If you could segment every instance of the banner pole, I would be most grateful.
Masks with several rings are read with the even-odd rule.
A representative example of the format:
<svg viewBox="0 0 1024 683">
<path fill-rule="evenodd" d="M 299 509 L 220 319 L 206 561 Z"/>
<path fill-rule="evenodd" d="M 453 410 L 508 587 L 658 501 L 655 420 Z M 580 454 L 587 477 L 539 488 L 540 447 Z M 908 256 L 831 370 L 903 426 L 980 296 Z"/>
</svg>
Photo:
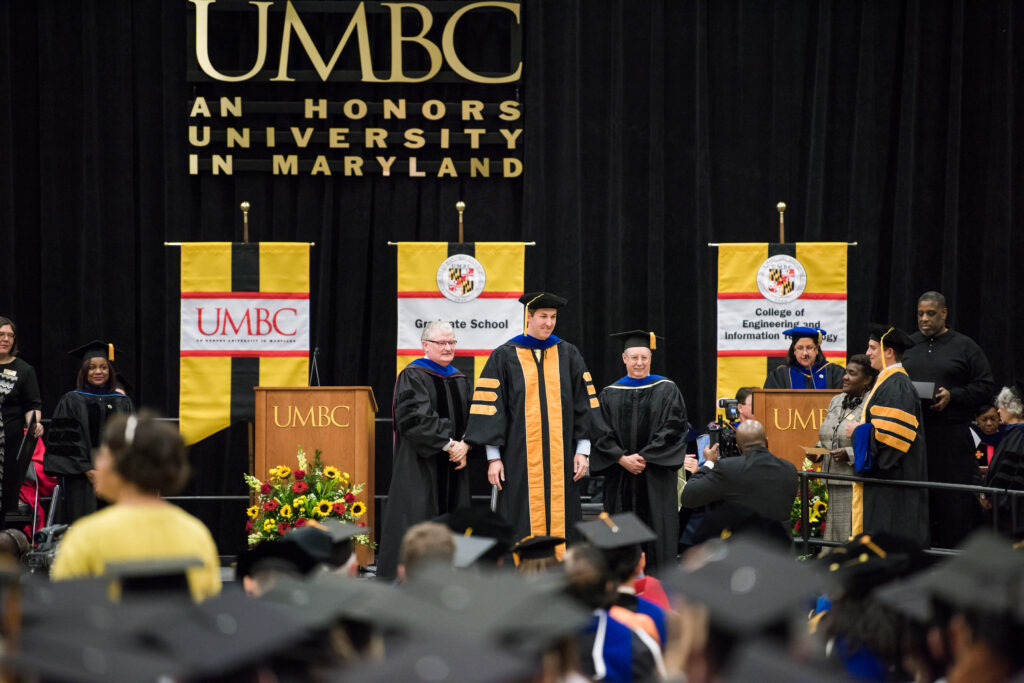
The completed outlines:
<svg viewBox="0 0 1024 683">
<path fill-rule="evenodd" d="M 243 243 L 249 243 L 249 228 L 248 213 L 250 208 L 250 204 L 247 200 L 240 203 L 240 208 L 243 214 Z"/>
<path fill-rule="evenodd" d="M 458 212 L 459 226 L 459 240 L 458 240 L 460 244 L 464 242 L 464 229 L 463 214 L 466 207 L 466 203 L 460 199 L 455 206 Z"/>
<path fill-rule="evenodd" d="M 781 244 L 785 243 L 784 218 L 784 213 L 786 209 L 786 204 L 783 202 L 779 202 L 776 207 L 779 214 L 779 243 Z"/>
</svg>

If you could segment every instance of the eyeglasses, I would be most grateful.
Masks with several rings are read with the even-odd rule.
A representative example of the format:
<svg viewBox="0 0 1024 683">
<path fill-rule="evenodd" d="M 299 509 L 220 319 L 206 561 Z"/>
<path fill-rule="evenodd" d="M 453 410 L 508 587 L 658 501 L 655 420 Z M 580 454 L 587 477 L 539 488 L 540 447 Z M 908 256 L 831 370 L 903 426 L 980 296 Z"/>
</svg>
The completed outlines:
<svg viewBox="0 0 1024 683">
<path fill-rule="evenodd" d="M 440 341 L 428 339 L 423 341 L 435 344 L 443 348 L 446 347 L 450 347 L 454 348 L 458 342 L 456 341 Z"/>
</svg>

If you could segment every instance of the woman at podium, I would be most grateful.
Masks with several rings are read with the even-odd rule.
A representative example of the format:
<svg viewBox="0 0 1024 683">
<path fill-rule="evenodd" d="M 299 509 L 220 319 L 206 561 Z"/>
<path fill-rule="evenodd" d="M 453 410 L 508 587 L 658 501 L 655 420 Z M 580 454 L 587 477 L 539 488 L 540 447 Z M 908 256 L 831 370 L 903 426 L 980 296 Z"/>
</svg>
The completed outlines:
<svg viewBox="0 0 1024 683">
<path fill-rule="evenodd" d="M 844 372 L 842 366 L 827 361 L 821 351 L 821 341 L 826 333 L 824 330 L 801 326 L 785 330 L 782 334 L 792 339 L 786 358 L 786 363 L 775 368 L 768 375 L 764 384 L 764 389 L 841 389 Z"/>
</svg>

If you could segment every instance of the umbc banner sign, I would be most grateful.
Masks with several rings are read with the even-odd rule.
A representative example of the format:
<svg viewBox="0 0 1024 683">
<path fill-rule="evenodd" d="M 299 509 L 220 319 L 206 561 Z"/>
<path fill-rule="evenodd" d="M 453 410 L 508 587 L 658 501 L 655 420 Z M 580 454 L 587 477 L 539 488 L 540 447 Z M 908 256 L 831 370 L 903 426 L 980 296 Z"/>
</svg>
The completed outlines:
<svg viewBox="0 0 1024 683">
<path fill-rule="evenodd" d="M 516 2 L 379 2 L 188 0 L 187 76 L 191 91 L 187 101 L 189 174 L 255 172 L 283 175 L 399 176 L 418 178 L 510 178 L 522 175 L 523 113 L 519 90 L 523 70 L 520 3 Z"/>
</svg>

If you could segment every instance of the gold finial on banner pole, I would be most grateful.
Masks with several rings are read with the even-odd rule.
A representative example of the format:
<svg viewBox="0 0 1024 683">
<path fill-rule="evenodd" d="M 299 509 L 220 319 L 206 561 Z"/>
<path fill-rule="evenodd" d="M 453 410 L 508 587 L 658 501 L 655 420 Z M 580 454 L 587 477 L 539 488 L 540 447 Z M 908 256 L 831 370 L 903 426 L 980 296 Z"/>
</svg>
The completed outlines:
<svg viewBox="0 0 1024 683">
<path fill-rule="evenodd" d="M 459 243 L 464 242 L 464 229 L 463 214 L 466 208 L 466 202 L 459 200 L 455 206 L 458 212 L 459 216 Z"/>
<path fill-rule="evenodd" d="M 784 218 L 784 213 L 786 209 L 786 204 L 783 202 L 779 202 L 776 207 L 779 214 L 779 243 L 785 243 Z"/>
<path fill-rule="evenodd" d="M 248 215 L 250 208 L 250 204 L 247 200 L 240 203 L 240 208 L 243 214 L 243 243 L 249 243 L 249 228 Z"/>
</svg>

